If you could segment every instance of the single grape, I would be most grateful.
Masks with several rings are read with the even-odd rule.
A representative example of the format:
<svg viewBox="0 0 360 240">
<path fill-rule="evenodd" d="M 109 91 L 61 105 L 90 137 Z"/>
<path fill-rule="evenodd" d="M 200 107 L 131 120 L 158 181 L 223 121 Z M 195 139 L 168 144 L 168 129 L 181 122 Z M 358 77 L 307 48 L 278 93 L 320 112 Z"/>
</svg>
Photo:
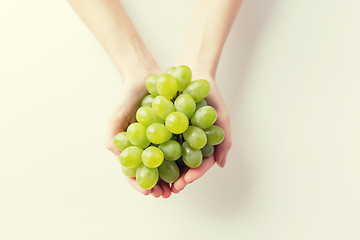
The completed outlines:
<svg viewBox="0 0 360 240">
<path fill-rule="evenodd" d="M 192 73 L 189 67 L 188 67 L 184 65 L 182 65 L 170 70 L 169 68 L 169 74 L 170 74 L 176 78 L 178 85 L 178 91 L 183 91 L 190 83 L 192 77 Z"/>
<path fill-rule="evenodd" d="M 182 159 L 186 166 L 190 167 L 191 168 L 195 168 L 201 165 L 203 157 L 202 154 L 201 150 L 192 148 L 187 142 L 184 142 L 182 145 L 182 149 L 183 153 L 182 155 Z"/>
<path fill-rule="evenodd" d="M 160 178 L 164 181 L 168 183 L 172 183 L 176 181 L 179 178 L 180 174 L 179 168 L 175 162 L 167 161 L 165 161 L 159 166 L 158 171 L 159 169 Z"/>
<path fill-rule="evenodd" d="M 163 96 L 158 96 L 156 97 L 155 97 L 152 103 L 152 107 L 155 113 L 161 118 L 165 120 L 167 115 L 175 110 L 173 103 L 169 100 L 167 99 Z"/>
<path fill-rule="evenodd" d="M 171 75 L 166 73 L 161 75 L 160 76 L 156 82 L 156 87 L 158 94 L 167 98 L 167 99 L 171 99 L 176 95 L 178 87 L 177 84 L 177 80 Z"/>
<path fill-rule="evenodd" d="M 142 99 L 141 104 L 141 106 L 145 106 L 152 107 L 152 103 L 154 98 L 152 95 L 147 95 Z"/>
<path fill-rule="evenodd" d="M 210 145 L 207 145 L 205 146 L 201 149 L 203 157 L 211 157 L 209 156 L 213 155 L 214 151 L 214 146 Z"/>
<path fill-rule="evenodd" d="M 134 145 L 138 146 L 142 148 L 146 148 L 150 143 L 148 139 L 146 137 L 146 127 L 140 123 L 132 123 L 127 129 L 127 136 L 130 142 Z"/>
<path fill-rule="evenodd" d="M 192 125 L 196 126 L 202 129 L 205 129 L 211 127 L 215 122 L 217 118 L 217 114 L 215 109 L 213 107 L 209 106 L 204 106 L 197 110 L 191 119 L 191 121 Z"/>
<path fill-rule="evenodd" d="M 182 151 L 180 143 L 174 140 L 170 140 L 166 142 L 159 145 L 159 147 L 162 151 L 164 154 L 164 158 L 165 160 L 174 161 L 180 158 L 182 154 Z"/>
<path fill-rule="evenodd" d="M 170 131 L 168 130 L 164 124 L 158 123 L 153 123 L 147 128 L 146 132 L 146 136 L 148 140 L 152 143 L 156 144 L 160 144 L 165 142 L 169 140 L 170 139 L 172 135 Z"/>
<path fill-rule="evenodd" d="M 182 94 L 178 96 L 174 102 L 174 106 L 176 110 L 183 113 L 190 119 L 193 115 L 195 112 L 196 108 L 196 104 L 193 98 L 188 94 Z"/>
<path fill-rule="evenodd" d="M 207 145 L 217 145 L 221 143 L 224 140 L 225 134 L 222 128 L 216 125 L 214 125 L 209 128 L 205 129 L 204 131 L 207 137 Z"/>
<path fill-rule="evenodd" d="M 159 166 L 160 166 L 164 159 L 164 155 L 162 151 L 158 148 L 154 146 L 150 146 L 143 151 L 142 156 L 142 161 L 144 165 L 150 168 L 155 168 Z"/>
<path fill-rule="evenodd" d="M 137 167 L 129 168 L 122 166 L 122 172 L 123 172 L 125 176 L 132 178 L 135 178 L 136 177 L 136 173 Z"/>
<path fill-rule="evenodd" d="M 136 113 L 136 120 L 140 123 L 147 127 L 153 123 L 162 123 L 165 121 L 158 116 L 157 116 L 151 107 L 145 106 L 139 108 Z"/>
<path fill-rule="evenodd" d="M 158 96 L 159 94 L 157 90 L 157 81 L 159 77 L 159 75 L 153 74 L 154 75 L 150 75 L 146 80 L 146 87 L 149 93 L 154 96 Z"/>
<path fill-rule="evenodd" d="M 119 159 L 122 166 L 129 168 L 137 167 L 138 166 L 142 163 L 141 156 L 143 151 L 144 150 L 137 146 L 131 146 L 122 151 L 119 158 Z"/>
<path fill-rule="evenodd" d="M 192 81 L 189 85 L 183 92 L 184 93 L 191 95 L 195 101 L 195 102 L 199 102 L 200 101 L 206 97 L 210 91 L 210 86 L 209 82 L 203 79 L 199 79 L 199 80 Z"/>
<path fill-rule="evenodd" d="M 143 164 L 142 164 L 137 168 L 136 175 L 136 180 L 139 186 L 143 188 L 144 189 L 150 189 L 154 187 L 157 183 L 159 178 L 159 173 L 157 168 L 149 168 L 147 167 Z"/>
<path fill-rule="evenodd" d="M 202 107 L 207 106 L 207 103 L 205 99 L 202 99 L 202 100 L 196 103 L 196 110 L 197 110 Z"/>
<path fill-rule="evenodd" d="M 187 117 L 184 113 L 180 112 L 172 112 L 167 116 L 165 121 L 165 125 L 169 131 L 175 134 L 179 134 L 185 132 L 188 127 L 189 123 L 189 121 Z"/>
<path fill-rule="evenodd" d="M 114 138 L 114 144 L 115 146 L 118 150 L 122 151 L 128 147 L 132 145 L 127 136 L 127 132 L 119 132 Z"/>
<path fill-rule="evenodd" d="M 186 141 L 191 147 L 196 149 L 200 149 L 204 147 L 207 141 L 207 138 L 205 132 L 201 129 L 197 127 L 193 126 L 189 126 L 187 130 L 183 133 L 183 136 Z"/>
</svg>

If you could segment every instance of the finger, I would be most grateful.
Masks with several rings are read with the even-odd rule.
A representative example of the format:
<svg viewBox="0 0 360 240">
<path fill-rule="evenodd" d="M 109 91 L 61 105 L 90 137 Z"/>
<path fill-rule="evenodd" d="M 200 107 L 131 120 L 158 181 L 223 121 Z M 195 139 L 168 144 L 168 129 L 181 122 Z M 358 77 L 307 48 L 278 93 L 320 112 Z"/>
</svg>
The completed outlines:
<svg viewBox="0 0 360 240">
<path fill-rule="evenodd" d="M 223 142 L 216 146 L 214 156 L 215 156 L 215 160 L 219 167 L 225 167 L 226 157 L 230 149 L 232 144 L 231 135 L 230 121 L 228 117 L 223 118 L 221 117 L 217 120 L 216 124 L 221 127 L 224 131 L 225 135 Z M 226 116 L 226 114 L 224 115 L 219 115 L 222 116 Z"/>
<path fill-rule="evenodd" d="M 140 187 L 137 182 L 135 178 L 124 177 L 126 178 L 126 179 L 133 188 L 139 192 L 145 195 L 149 195 L 151 192 L 151 190 L 146 190 Z"/>
<path fill-rule="evenodd" d="M 188 168 L 186 168 L 181 171 L 181 174 L 179 178 L 176 182 L 173 183 L 172 187 L 173 187 L 179 192 L 183 190 L 187 184 L 187 183 L 184 178 L 185 175 L 188 170 Z"/>
<path fill-rule="evenodd" d="M 173 185 L 173 186 L 176 190 L 180 192 L 181 191 L 184 189 L 187 184 L 184 178 L 184 175 L 182 175 Z"/>
<path fill-rule="evenodd" d="M 176 194 L 180 192 L 180 191 L 175 188 L 173 183 L 171 186 L 171 189 L 172 193 Z"/>
<path fill-rule="evenodd" d="M 214 156 L 210 156 L 212 157 L 205 158 L 200 166 L 196 168 L 190 169 L 187 172 L 184 177 L 184 179 L 187 183 L 191 183 L 198 179 L 202 176 L 215 164 L 215 160 Z"/>
<path fill-rule="evenodd" d="M 162 193 L 163 191 L 162 197 L 165 198 L 165 199 L 170 197 L 171 196 L 171 192 L 170 185 L 167 183 L 163 181 L 160 181 L 160 186 L 162 189 Z"/>
<path fill-rule="evenodd" d="M 115 135 L 121 132 L 126 131 L 126 129 L 129 124 L 128 118 L 121 113 L 117 113 L 119 114 L 113 116 L 109 118 L 108 123 L 108 127 L 106 139 L 106 148 L 112 152 L 117 156 L 120 156 L 120 151 L 115 147 L 114 143 L 114 139 Z"/>
<path fill-rule="evenodd" d="M 215 157 L 216 163 L 219 165 L 217 166 L 223 167 L 225 166 L 226 160 L 227 155 L 231 147 L 231 143 L 228 139 L 224 139 L 224 141 L 220 144 L 216 146 L 214 155 Z"/>
<path fill-rule="evenodd" d="M 187 184 L 187 182 L 185 180 L 185 174 L 181 174 L 178 180 L 177 179 L 175 183 L 174 181 L 173 187 L 174 185 L 174 188 L 180 192 L 180 191 L 184 190 L 184 189 Z"/>
<path fill-rule="evenodd" d="M 162 195 L 163 191 L 162 193 L 162 188 L 158 185 L 156 185 L 152 188 L 151 193 L 155 198 L 158 198 Z"/>
</svg>

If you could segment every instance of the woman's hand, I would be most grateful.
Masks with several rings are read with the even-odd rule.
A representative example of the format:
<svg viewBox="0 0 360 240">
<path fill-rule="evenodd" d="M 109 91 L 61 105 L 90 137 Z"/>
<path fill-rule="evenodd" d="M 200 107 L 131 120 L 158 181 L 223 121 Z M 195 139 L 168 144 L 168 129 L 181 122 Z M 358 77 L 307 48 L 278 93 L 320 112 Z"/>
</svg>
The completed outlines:
<svg viewBox="0 0 360 240">
<path fill-rule="evenodd" d="M 219 126 L 223 129 L 225 133 L 225 137 L 223 142 L 215 147 L 215 152 L 211 157 L 205 158 L 200 166 L 196 168 L 188 170 L 182 173 L 180 177 L 172 186 L 172 192 L 177 193 L 184 189 L 186 185 L 193 182 L 198 179 L 202 176 L 213 166 L 215 162 L 221 167 L 224 167 L 226 161 L 227 155 L 232 145 L 230 123 L 230 119 L 228 111 L 226 105 L 218 88 L 217 87 L 212 74 L 206 73 L 204 74 L 193 71 L 193 80 L 200 79 L 204 79 L 208 80 L 211 86 L 210 94 L 206 98 L 207 104 L 215 108 L 217 112 L 217 120 L 215 124 Z"/>
<path fill-rule="evenodd" d="M 106 146 L 110 151 L 114 153 L 118 160 L 121 152 L 114 146 L 113 140 L 116 134 L 120 132 L 126 131 L 127 127 L 132 123 L 136 121 L 135 114 L 140 105 L 141 100 L 147 93 L 145 85 L 145 81 L 146 77 L 154 73 L 160 73 L 160 71 L 158 70 L 154 72 L 145 72 L 135 77 L 132 77 L 131 81 L 125 81 L 119 94 L 120 98 L 118 103 L 113 113 L 109 119 L 108 128 L 108 132 L 106 142 Z M 137 183 L 135 178 L 126 177 L 127 180 L 136 190 L 145 195 L 151 194 L 157 198 L 161 196 L 165 198 L 169 198 L 171 194 L 170 185 L 162 181 L 157 184 L 154 188 L 150 190 L 146 190 L 140 187 Z"/>
</svg>

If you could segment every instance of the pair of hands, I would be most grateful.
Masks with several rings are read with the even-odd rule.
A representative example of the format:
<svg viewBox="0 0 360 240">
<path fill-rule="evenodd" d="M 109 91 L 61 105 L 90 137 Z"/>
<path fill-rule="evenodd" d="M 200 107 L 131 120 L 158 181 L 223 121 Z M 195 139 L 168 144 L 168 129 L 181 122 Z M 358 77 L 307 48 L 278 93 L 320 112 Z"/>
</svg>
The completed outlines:
<svg viewBox="0 0 360 240">
<path fill-rule="evenodd" d="M 191 169 L 184 169 L 177 181 L 172 184 L 167 183 L 161 180 L 155 187 L 149 190 L 142 189 L 137 183 L 135 178 L 125 177 L 131 186 L 141 193 L 145 195 L 151 194 L 157 198 L 161 196 L 164 198 L 170 197 L 172 193 L 178 193 L 184 189 L 189 184 L 203 176 L 216 162 L 220 167 L 224 167 L 228 153 L 232 145 L 231 140 L 230 120 L 228 110 L 219 90 L 216 85 L 214 77 L 209 73 L 197 73 L 195 69 L 193 72 L 193 79 L 205 79 L 209 81 L 211 88 L 209 95 L 205 98 L 208 104 L 216 109 L 218 115 L 216 125 L 220 126 L 225 131 L 225 137 L 223 142 L 215 147 L 215 152 L 211 157 L 205 158 L 199 167 Z M 120 95 L 119 102 L 114 112 L 109 119 L 108 128 L 108 133 L 105 146 L 119 158 L 121 152 L 114 146 L 113 141 L 115 135 L 120 132 L 125 131 L 130 124 L 136 121 L 135 115 L 142 99 L 147 93 L 145 85 L 145 79 L 150 75 L 155 73 L 160 75 L 161 71 L 157 70 L 142 73 L 138 75 L 133 79 L 125 80 Z"/>
</svg>

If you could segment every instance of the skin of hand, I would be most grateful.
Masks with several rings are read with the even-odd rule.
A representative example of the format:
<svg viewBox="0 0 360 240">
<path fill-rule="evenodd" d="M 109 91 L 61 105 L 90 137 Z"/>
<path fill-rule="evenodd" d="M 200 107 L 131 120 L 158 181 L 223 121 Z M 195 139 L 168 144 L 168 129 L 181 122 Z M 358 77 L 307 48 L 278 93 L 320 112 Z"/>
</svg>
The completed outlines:
<svg viewBox="0 0 360 240">
<path fill-rule="evenodd" d="M 137 109 L 139 108 L 141 100 L 147 93 L 145 85 L 145 78 L 150 75 L 155 73 L 159 74 L 159 70 L 153 72 L 144 74 L 144 76 L 139 78 L 143 81 L 124 81 L 122 89 L 119 95 L 120 98 L 116 107 L 113 113 L 109 119 L 108 126 L 108 133 L 106 139 L 106 145 L 107 149 L 114 153 L 118 160 L 121 153 L 114 145 L 113 141 L 116 134 L 120 132 L 126 131 L 127 127 L 132 123 L 136 121 L 135 117 Z M 157 198 L 161 196 L 164 198 L 170 197 L 172 192 L 169 184 L 161 181 L 153 188 L 149 190 L 145 190 L 138 185 L 135 178 L 130 178 L 125 176 L 126 179 L 134 189 L 145 195 L 151 194 Z"/>
<path fill-rule="evenodd" d="M 187 169 L 181 173 L 180 177 L 171 187 L 172 193 L 178 193 L 184 189 L 186 185 L 191 183 L 203 176 L 216 162 L 220 167 L 224 167 L 226 162 L 227 155 L 232 145 L 231 133 L 230 124 L 230 117 L 225 103 L 220 92 L 215 83 L 214 78 L 211 74 L 201 74 L 194 72 L 194 80 L 199 79 L 206 79 L 210 83 L 211 89 L 209 94 L 206 98 L 208 105 L 214 107 L 217 112 L 217 119 L 215 124 L 219 126 L 223 129 L 225 133 L 225 137 L 223 142 L 215 147 L 215 151 L 213 155 L 207 158 L 204 158 L 202 163 L 199 167 L 191 169 Z"/>
<path fill-rule="evenodd" d="M 124 82 L 123 86 L 119 95 L 120 98 L 114 112 L 109 119 L 109 128 L 106 143 L 107 148 L 115 154 L 118 158 L 121 152 L 116 149 L 113 143 L 113 139 L 116 134 L 126 130 L 129 124 L 135 122 L 135 114 L 142 98 L 146 94 L 145 81 L 146 77 L 152 74 L 158 74 L 162 72 L 159 68 L 152 56 L 145 46 L 127 14 L 118 0 L 67 0 L 78 15 L 93 33 L 109 55 Z M 169 184 L 161 182 L 150 190 L 143 190 L 137 183 L 135 179 L 127 178 L 127 181 L 138 191 L 146 195 L 152 194 L 155 197 L 163 196 L 165 198 L 169 197 L 171 193 Z"/>
<path fill-rule="evenodd" d="M 216 124 L 223 128 L 225 135 L 224 141 L 216 147 L 214 155 L 203 160 L 202 164 L 198 168 L 190 169 L 181 174 L 181 176 L 172 186 L 172 190 L 175 194 L 184 189 L 186 185 L 198 179 L 208 171 L 216 162 L 220 167 L 224 167 L 227 155 L 232 145 L 231 140 L 230 120 L 228 111 L 225 103 L 215 82 L 215 77 L 217 68 L 224 45 L 243 0 L 226 0 L 222 1 L 210 0 L 197 0 L 195 6 L 192 19 L 188 31 L 178 62 L 188 66 L 193 70 L 193 79 L 204 79 L 208 80 L 211 86 L 210 92 L 206 99 L 208 105 L 212 106 L 216 109 L 218 116 Z"/>
</svg>

